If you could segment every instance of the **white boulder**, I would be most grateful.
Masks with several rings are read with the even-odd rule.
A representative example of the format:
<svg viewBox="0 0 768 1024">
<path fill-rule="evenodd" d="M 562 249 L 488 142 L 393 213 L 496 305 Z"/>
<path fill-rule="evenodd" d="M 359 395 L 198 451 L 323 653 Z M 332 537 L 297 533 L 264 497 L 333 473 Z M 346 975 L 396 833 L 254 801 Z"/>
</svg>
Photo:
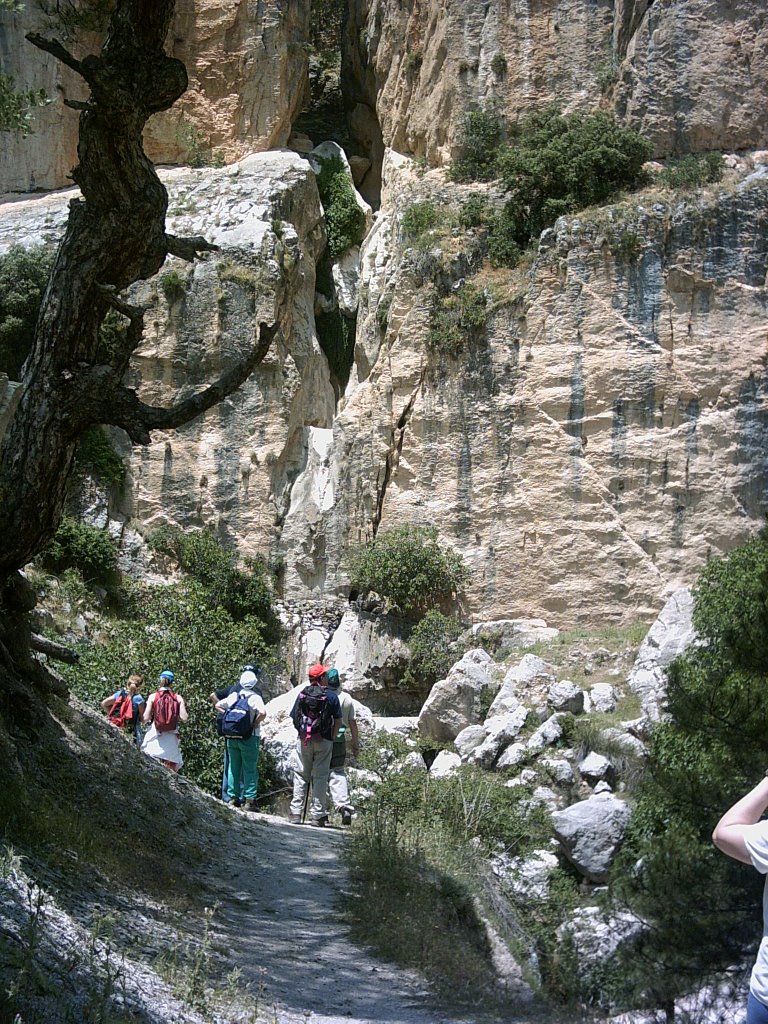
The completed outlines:
<svg viewBox="0 0 768 1024">
<path fill-rule="evenodd" d="M 569 712 L 573 714 L 580 714 L 584 709 L 584 691 L 570 680 L 560 680 L 551 685 L 548 691 L 547 700 L 550 708 L 556 712 Z"/>
<path fill-rule="evenodd" d="M 643 713 L 655 721 L 659 719 L 666 701 L 667 669 L 671 662 L 696 642 L 696 635 L 692 624 L 693 598 L 689 588 L 683 588 L 672 595 L 649 630 L 641 645 L 628 679 L 629 687 L 641 696 Z"/>
<path fill-rule="evenodd" d="M 630 809 L 627 804 L 610 794 L 600 794 L 574 804 L 551 815 L 555 834 L 565 855 L 583 876 L 591 881 L 599 884 L 607 881 L 609 869 L 621 843 L 630 817 Z"/>
<path fill-rule="evenodd" d="M 612 712 L 616 707 L 618 701 L 618 697 L 614 687 L 607 683 L 598 683 L 593 685 L 589 692 L 590 703 L 593 710 L 597 712 L 606 713 Z"/>
<path fill-rule="evenodd" d="M 435 758 L 429 770 L 431 775 L 436 778 L 443 778 L 455 775 L 461 765 L 461 759 L 458 754 L 452 752 L 447 750 L 441 750 Z"/>
<path fill-rule="evenodd" d="M 492 663 L 490 656 L 480 648 L 466 653 L 451 669 L 447 678 L 435 683 L 418 717 L 418 730 L 423 737 L 440 742 L 453 741 L 459 733 L 469 725 L 480 723 L 482 700 L 485 693 L 494 686 L 490 671 Z"/>
</svg>

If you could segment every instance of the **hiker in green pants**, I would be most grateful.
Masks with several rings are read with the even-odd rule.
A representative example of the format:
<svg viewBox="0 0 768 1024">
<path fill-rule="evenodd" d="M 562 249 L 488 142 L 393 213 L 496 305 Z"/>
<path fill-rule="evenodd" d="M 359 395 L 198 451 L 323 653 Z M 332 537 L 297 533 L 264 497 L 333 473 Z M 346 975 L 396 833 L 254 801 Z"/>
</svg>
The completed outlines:
<svg viewBox="0 0 768 1024">
<path fill-rule="evenodd" d="M 240 807 L 243 803 L 238 790 L 241 777 L 243 781 L 243 794 L 246 811 L 257 811 L 258 779 L 258 764 L 260 745 L 260 724 L 267 715 L 262 697 L 254 691 L 257 679 L 255 673 L 247 671 L 241 675 L 239 689 L 216 704 L 216 709 L 222 713 L 223 733 L 225 737 L 228 757 L 228 795 L 233 806 Z"/>
</svg>

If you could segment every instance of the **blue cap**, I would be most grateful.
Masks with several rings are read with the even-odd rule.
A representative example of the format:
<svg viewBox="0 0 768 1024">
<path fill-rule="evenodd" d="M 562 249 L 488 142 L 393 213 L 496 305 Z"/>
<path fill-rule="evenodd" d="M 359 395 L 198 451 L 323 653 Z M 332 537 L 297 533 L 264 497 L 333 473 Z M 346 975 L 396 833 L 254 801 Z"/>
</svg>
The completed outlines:
<svg viewBox="0 0 768 1024">
<path fill-rule="evenodd" d="M 160 673 L 159 679 L 164 679 L 170 682 L 174 682 L 174 674 L 169 670 L 165 670 Z"/>
</svg>

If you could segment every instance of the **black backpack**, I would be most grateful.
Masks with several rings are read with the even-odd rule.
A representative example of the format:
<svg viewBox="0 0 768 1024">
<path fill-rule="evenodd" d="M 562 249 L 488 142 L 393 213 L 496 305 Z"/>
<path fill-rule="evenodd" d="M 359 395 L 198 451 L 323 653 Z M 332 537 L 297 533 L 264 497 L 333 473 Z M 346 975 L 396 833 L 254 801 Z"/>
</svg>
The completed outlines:
<svg viewBox="0 0 768 1024">
<path fill-rule="evenodd" d="M 308 744 L 314 740 L 324 738 L 329 740 L 332 730 L 333 714 L 327 691 L 322 687 L 310 684 L 301 691 L 296 701 L 293 717 L 294 724 L 303 743 Z"/>
<path fill-rule="evenodd" d="M 253 734 L 253 718 L 248 701 L 251 691 L 239 691 L 238 698 L 233 706 L 227 709 L 217 720 L 218 731 L 221 736 L 231 739 L 247 739 Z"/>
</svg>

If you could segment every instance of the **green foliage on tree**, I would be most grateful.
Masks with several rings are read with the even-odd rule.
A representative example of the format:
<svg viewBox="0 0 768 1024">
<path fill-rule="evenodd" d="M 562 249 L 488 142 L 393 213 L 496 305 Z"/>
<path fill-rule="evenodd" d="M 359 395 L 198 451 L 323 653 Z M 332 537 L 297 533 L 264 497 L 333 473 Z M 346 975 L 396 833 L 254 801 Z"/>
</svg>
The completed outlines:
<svg viewBox="0 0 768 1024">
<path fill-rule="evenodd" d="M 216 688 L 237 682 L 243 663 L 262 664 L 274 656 L 266 640 L 263 622 L 251 614 L 236 621 L 218 600 L 214 570 L 214 583 L 211 589 L 196 580 L 188 580 L 176 586 L 142 588 L 134 602 L 134 617 L 111 624 L 98 643 L 81 646 L 79 665 L 67 668 L 67 680 L 74 692 L 93 706 L 122 685 L 128 674 L 136 672 L 145 675 L 145 696 L 154 690 L 159 672 L 168 667 L 175 673 L 174 689 L 183 694 L 190 718 L 180 731 L 184 762 L 183 773 L 209 792 L 219 792 L 223 759 L 223 742 L 215 732 L 215 713 L 208 696 Z M 268 773 L 260 782 L 262 792 L 270 787 Z"/>
<path fill-rule="evenodd" d="M 492 112 L 473 111 L 468 113 L 461 123 L 459 138 L 458 154 L 450 169 L 452 179 L 459 182 L 480 181 L 489 181 L 497 176 L 496 161 L 503 138 L 504 126 L 500 117 Z"/>
<path fill-rule="evenodd" d="M 436 528 L 427 528 L 405 525 L 378 535 L 375 540 L 353 552 L 349 560 L 350 587 L 364 593 L 374 592 L 388 599 L 407 615 L 418 615 L 455 597 L 468 577 L 468 570 L 461 556 L 440 545 Z"/>
<path fill-rule="evenodd" d="M 76 468 L 81 472 L 90 474 L 97 480 L 108 486 L 122 487 L 127 472 L 125 464 L 115 449 L 111 439 L 105 428 L 96 426 L 91 428 L 83 435 L 78 443 L 76 455 Z"/>
<path fill-rule="evenodd" d="M 417 682 L 426 692 L 439 679 L 444 678 L 452 666 L 462 653 L 457 642 L 462 632 L 462 624 L 454 617 L 445 615 L 435 608 L 430 608 L 408 636 L 408 644 L 411 657 L 406 675 L 405 682 Z"/>
<path fill-rule="evenodd" d="M 331 372 L 343 393 L 347 385 L 354 360 L 356 317 L 352 318 L 345 316 L 338 308 L 325 313 L 316 314 L 315 320 L 319 343 L 328 361 Z"/>
<path fill-rule="evenodd" d="M 403 214 L 401 225 L 403 236 L 406 241 L 417 243 L 421 241 L 442 222 L 442 216 L 433 202 L 426 200 L 411 204 Z"/>
<path fill-rule="evenodd" d="M 509 143 L 499 155 L 497 162 L 498 174 L 509 194 L 505 214 L 515 224 L 514 239 L 521 248 L 562 215 L 605 202 L 620 190 L 637 186 L 641 182 L 642 166 L 651 154 L 651 145 L 634 130 L 620 126 L 610 115 L 602 113 L 561 115 L 556 108 L 549 108 L 524 119 L 513 133 Z"/>
<path fill-rule="evenodd" d="M 677 190 L 691 189 L 721 181 L 724 173 L 724 162 L 721 152 L 711 152 L 701 155 L 690 154 L 680 158 L 669 161 L 660 176 L 661 182 L 668 187 Z"/>
<path fill-rule="evenodd" d="M 427 337 L 427 347 L 435 352 L 455 358 L 463 351 L 467 343 L 477 339 L 485 328 L 487 316 L 486 297 L 483 290 L 472 284 L 466 283 L 457 291 L 441 297 L 436 291 L 434 294 Z"/>
<path fill-rule="evenodd" d="M 317 184 L 324 210 L 330 256 L 335 259 L 362 240 L 365 228 L 365 215 L 357 200 L 349 173 L 340 157 L 334 155 L 327 158 L 320 158 L 320 170 L 317 176 Z"/>
<path fill-rule="evenodd" d="M 116 543 L 106 530 L 91 526 L 75 518 L 66 516 L 62 520 L 52 542 L 41 552 L 39 559 L 42 566 L 52 572 L 61 572 L 70 568 L 76 568 L 87 582 L 105 583 L 111 581 L 117 569 L 118 550 Z"/>
<path fill-rule="evenodd" d="M 4 132 L 27 136 L 32 131 L 32 117 L 34 108 L 45 105 L 48 101 L 46 93 L 42 90 L 17 90 L 12 76 L 0 73 L 0 132 Z"/>
<path fill-rule="evenodd" d="M 715 850 L 709 836 L 723 812 L 760 779 L 768 762 L 768 685 L 768 533 L 764 532 L 722 559 L 712 560 L 704 570 L 695 589 L 694 625 L 702 643 L 670 666 L 668 696 L 669 719 L 654 728 L 648 761 L 625 843 L 614 869 L 613 898 L 649 922 L 649 929 L 632 949 L 623 951 L 607 995 L 616 1003 L 671 1008 L 677 998 L 752 954 L 760 935 L 760 881 L 753 872 Z"/>
<path fill-rule="evenodd" d="M 273 605 L 274 599 L 266 568 L 260 559 L 247 558 L 241 569 L 235 551 L 224 549 L 210 530 L 187 533 L 176 527 L 162 527 L 149 538 L 150 546 L 175 560 L 181 569 L 204 587 L 206 606 L 213 610 L 221 608 L 236 622 L 254 618 L 258 620 L 260 633 L 265 643 L 272 644 L 279 640 L 281 633 L 280 624 Z"/>
<path fill-rule="evenodd" d="M 53 262 L 54 252 L 52 248 L 41 246 L 28 249 L 15 245 L 0 257 L 0 372 L 6 373 L 11 379 L 18 380 L 22 366 L 32 346 L 38 310 Z"/>
</svg>

